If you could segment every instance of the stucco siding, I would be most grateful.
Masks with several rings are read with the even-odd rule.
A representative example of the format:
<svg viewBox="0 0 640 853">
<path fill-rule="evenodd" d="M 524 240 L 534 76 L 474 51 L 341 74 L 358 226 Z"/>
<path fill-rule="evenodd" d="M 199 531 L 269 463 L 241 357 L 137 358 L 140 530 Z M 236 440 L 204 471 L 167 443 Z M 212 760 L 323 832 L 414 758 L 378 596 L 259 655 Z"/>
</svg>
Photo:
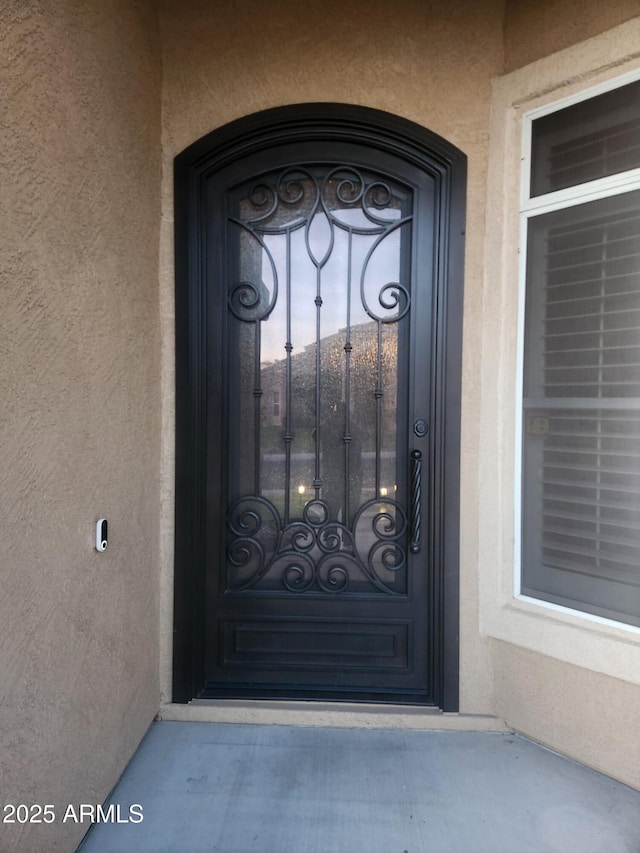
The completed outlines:
<svg viewBox="0 0 640 853">
<path fill-rule="evenodd" d="M 606 0 L 602 2 L 579 0 L 507 0 L 505 8 L 505 71 L 510 71 L 595 36 L 640 14 L 640 0 Z"/>
<path fill-rule="evenodd" d="M 496 667 L 496 709 L 509 727 L 629 785 L 640 788 L 640 740 L 637 729 L 640 716 L 640 686 L 562 662 L 504 642 L 491 641 Z"/>
<path fill-rule="evenodd" d="M 159 321 L 157 291 L 159 212 L 160 55 L 155 4 L 89 0 L 45 3 L 16 0 L 0 8 L 0 38 L 2 134 L 0 369 L 0 692 L 0 774 L 4 802 L 54 804 L 59 818 L 54 825 L 0 827 L 1 850 L 72 850 L 88 827 L 61 821 L 66 803 L 102 803 L 158 709 L 157 640 L 159 476 Z M 95 551 L 95 521 L 102 515 L 110 521 L 110 545 L 103 555 Z"/>
</svg>

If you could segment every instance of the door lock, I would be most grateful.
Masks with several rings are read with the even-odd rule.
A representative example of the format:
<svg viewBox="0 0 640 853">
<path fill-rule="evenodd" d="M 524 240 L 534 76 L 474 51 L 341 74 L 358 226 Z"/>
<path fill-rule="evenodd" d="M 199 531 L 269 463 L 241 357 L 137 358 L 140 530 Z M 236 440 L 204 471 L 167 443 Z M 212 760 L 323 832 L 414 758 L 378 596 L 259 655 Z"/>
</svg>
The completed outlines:
<svg viewBox="0 0 640 853">
<path fill-rule="evenodd" d="M 413 429 L 415 435 L 420 438 L 426 436 L 428 432 L 428 423 L 423 419 L 419 419 L 414 422 Z"/>
</svg>

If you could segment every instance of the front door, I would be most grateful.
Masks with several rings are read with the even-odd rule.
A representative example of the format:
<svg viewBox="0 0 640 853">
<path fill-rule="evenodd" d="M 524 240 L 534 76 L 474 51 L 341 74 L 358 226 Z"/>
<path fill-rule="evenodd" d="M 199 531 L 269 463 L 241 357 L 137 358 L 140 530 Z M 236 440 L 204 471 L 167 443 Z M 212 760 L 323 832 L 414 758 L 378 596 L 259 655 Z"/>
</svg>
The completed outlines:
<svg viewBox="0 0 640 853">
<path fill-rule="evenodd" d="M 399 154 L 343 137 L 284 141 L 228 158 L 206 181 L 201 193 L 198 250 L 202 282 L 199 348 L 202 388 L 199 442 L 202 574 L 198 594 L 199 648 L 191 657 L 200 671 L 198 696 L 293 697 L 400 701 L 441 704 L 445 640 L 443 608 L 443 478 L 452 474 L 445 469 L 445 437 L 455 426 L 445 423 L 445 315 L 442 234 L 445 210 L 440 176 Z"/>
</svg>

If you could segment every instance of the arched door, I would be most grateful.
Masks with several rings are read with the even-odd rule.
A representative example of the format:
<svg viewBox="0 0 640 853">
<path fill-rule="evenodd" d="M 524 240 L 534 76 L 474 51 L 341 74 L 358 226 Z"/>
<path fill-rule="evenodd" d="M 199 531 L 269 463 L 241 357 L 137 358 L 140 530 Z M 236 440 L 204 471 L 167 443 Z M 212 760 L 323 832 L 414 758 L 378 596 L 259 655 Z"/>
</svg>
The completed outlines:
<svg viewBox="0 0 640 853">
<path fill-rule="evenodd" d="M 457 152 L 407 123 L 365 109 L 314 105 L 276 110 L 235 123 L 192 146 L 176 160 L 178 382 L 178 451 L 176 597 L 176 699 L 234 696 L 277 696 L 421 702 L 454 707 L 457 690 L 454 607 L 457 571 L 457 461 L 460 303 L 459 294 L 462 189 Z M 423 141 L 419 147 L 406 131 L 408 126 Z"/>
</svg>

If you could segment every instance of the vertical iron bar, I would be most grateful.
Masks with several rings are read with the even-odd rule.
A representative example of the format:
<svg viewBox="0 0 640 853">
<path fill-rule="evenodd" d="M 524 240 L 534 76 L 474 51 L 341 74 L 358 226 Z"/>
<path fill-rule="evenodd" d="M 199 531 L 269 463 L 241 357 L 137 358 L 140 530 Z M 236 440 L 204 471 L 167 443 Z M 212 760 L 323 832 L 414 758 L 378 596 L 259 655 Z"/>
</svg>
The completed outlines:
<svg viewBox="0 0 640 853">
<path fill-rule="evenodd" d="M 375 392 L 376 408 L 376 425 L 375 458 L 375 497 L 380 498 L 380 482 L 382 431 L 382 399 L 383 395 L 382 384 L 382 322 L 378 319 L 377 350 L 377 383 Z"/>
<path fill-rule="evenodd" d="M 315 477 L 313 485 L 315 492 L 315 499 L 319 501 L 322 484 L 320 461 L 320 441 L 321 437 L 320 430 L 321 386 L 321 311 L 322 304 L 321 287 L 321 268 L 316 265 L 316 295 L 315 299 L 316 311 L 316 388 L 315 411 Z"/>
<path fill-rule="evenodd" d="M 253 392 L 254 400 L 254 495 L 260 496 L 261 456 L 261 438 L 260 433 L 261 417 L 261 399 L 263 392 L 261 386 L 261 371 L 260 367 L 261 341 L 261 320 L 255 321 L 254 384 L 254 388 Z"/>
<path fill-rule="evenodd" d="M 348 528 L 350 525 L 350 453 L 352 436 L 350 431 L 351 425 L 350 413 L 351 393 L 351 378 L 350 374 L 352 345 L 351 340 L 351 309 L 352 247 L 352 231 L 349 227 L 348 235 L 347 297 L 346 338 L 344 347 L 345 355 L 345 416 L 343 441 L 344 445 L 345 471 L 345 485 L 343 522 Z"/>
<path fill-rule="evenodd" d="M 285 496 L 284 525 L 289 524 L 290 518 L 291 461 L 291 446 L 293 437 L 292 428 L 292 410 L 291 399 L 292 377 L 292 351 L 293 347 L 291 339 L 291 230 L 287 228 L 286 235 L 287 239 L 286 252 L 286 336 L 285 349 L 286 353 L 285 384 L 285 399 L 286 411 L 284 440 L 285 446 Z"/>
</svg>

